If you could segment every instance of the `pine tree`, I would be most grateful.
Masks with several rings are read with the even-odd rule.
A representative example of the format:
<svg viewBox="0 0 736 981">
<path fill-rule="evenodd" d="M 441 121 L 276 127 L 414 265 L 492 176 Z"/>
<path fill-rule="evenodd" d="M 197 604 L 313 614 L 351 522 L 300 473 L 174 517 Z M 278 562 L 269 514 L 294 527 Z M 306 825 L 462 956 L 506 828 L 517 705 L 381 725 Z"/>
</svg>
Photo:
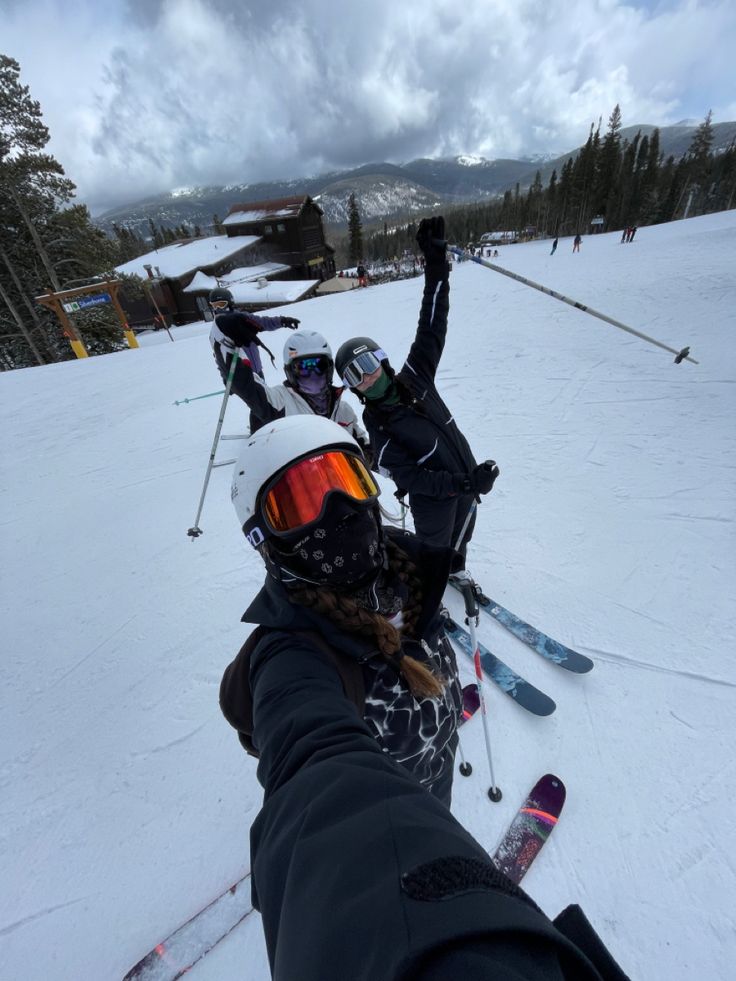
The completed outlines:
<svg viewBox="0 0 736 981">
<path fill-rule="evenodd" d="M 3 368 L 23 367 L 44 361 L 63 360 L 74 357 L 55 314 L 35 303 L 35 298 L 47 292 L 86 284 L 112 271 L 114 265 L 124 260 L 123 243 L 135 247 L 139 239 L 122 231 L 111 239 L 93 224 L 86 206 L 70 204 L 76 187 L 65 175 L 60 163 L 45 150 L 49 137 L 38 102 L 31 98 L 28 87 L 20 84 L 20 66 L 12 59 L 0 54 L 0 274 L 2 281 L 0 295 L 0 356 Z M 94 313 L 82 312 L 70 316 L 90 353 L 104 353 L 124 346 L 121 328 L 110 306 L 99 306 Z"/>
<path fill-rule="evenodd" d="M 712 111 L 709 110 L 704 120 L 698 127 L 693 137 L 687 153 L 690 163 L 690 172 L 694 180 L 701 180 L 709 168 L 711 152 L 714 140 L 714 135 L 712 123 Z"/>
<path fill-rule="evenodd" d="M 39 103 L 31 98 L 28 87 L 20 84 L 20 65 L 13 59 L 0 54 L 0 249 L 2 256 L 3 289 L 0 298 L 0 346 L 5 367 L 20 367 L 70 356 L 71 352 L 53 315 L 35 304 L 34 298 L 49 288 L 59 289 L 61 281 L 48 249 L 49 223 L 59 205 L 69 200 L 75 190 L 72 182 L 65 178 L 61 164 L 44 151 L 50 135 L 43 122 Z"/>
<path fill-rule="evenodd" d="M 363 259 L 363 243 L 362 224 L 355 194 L 354 192 L 350 194 L 348 201 L 348 223 L 349 245 L 349 255 L 352 264 L 356 264 Z"/>
<path fill-rule="evenodd" d="M 622 126 L 622 119 L 620 107 L 617 103 L 609 118 L 607 131 L 602 142 L 596 164 L 596 170 L 593 209 L 595 213 L 605 215 L 608 228 L 616 227 L 615 203 L 619 193 L 619 181 L 622 158 L 620 130 Z"/>
</svg>

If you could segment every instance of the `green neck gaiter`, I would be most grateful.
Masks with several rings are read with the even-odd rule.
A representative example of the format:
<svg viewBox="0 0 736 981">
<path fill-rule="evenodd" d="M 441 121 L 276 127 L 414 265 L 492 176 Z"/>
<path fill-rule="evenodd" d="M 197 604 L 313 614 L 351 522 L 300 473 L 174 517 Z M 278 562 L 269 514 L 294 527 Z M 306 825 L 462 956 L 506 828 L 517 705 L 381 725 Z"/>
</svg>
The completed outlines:
<svg viewBox="0 0 736 981">
<path fill-rule="evenodd" d="M 387 404 L 396 404 L 399 400 L 399 396 L 393 381 L 384 370 L 374 384 L 363 393 L 366 399 L 370 401 L 383 401 Z"/>
</svg>

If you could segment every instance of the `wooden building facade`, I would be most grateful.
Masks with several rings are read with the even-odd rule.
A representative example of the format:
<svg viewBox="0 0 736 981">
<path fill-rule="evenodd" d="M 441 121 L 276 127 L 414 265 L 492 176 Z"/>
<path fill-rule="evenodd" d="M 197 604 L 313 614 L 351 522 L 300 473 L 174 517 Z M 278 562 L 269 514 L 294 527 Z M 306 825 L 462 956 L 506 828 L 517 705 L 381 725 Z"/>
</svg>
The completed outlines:
<svg viewBox="0 0 736 981">
<path fill-rule="evenodd" d="M 262 248 L 270 260 L 291 266 L 289 278 L 315 279 L 324 281 L 335 276 L 335 250 L 326 243 L 322 219 L 323 211 L 309 196 L 296 196 L 264 201 L 242 203 L 233 205 L 223 223 L 227 235 L 256 235 L 260 237 Z"/>
</svg>

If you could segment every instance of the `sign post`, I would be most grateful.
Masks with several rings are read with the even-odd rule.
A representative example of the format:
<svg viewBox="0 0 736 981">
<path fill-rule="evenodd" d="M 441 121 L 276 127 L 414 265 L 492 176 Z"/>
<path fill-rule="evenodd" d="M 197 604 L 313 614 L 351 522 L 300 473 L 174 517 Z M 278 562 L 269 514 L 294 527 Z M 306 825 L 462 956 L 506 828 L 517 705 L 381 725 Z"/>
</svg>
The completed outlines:
<svg viewBox="0 0 736 981">
<path fill-rule="evenodd" d="M 68 339 L 77 358 L 84 358 L 89 356 L 79 331 L 66 316 L 95 306 L 108 304 L 112 305 L 120 322 L 129 347 L 138 348 L 138 343 L 134 333 L 129 326 L 123 309 L 118 298 L 118 292 L 122 284 L 117 280 L 106 280 L 92 285 L 48 293 L 36 298 L 36 302 L 55 313 L 61 323 L 64 335 Z"/>
</svg>

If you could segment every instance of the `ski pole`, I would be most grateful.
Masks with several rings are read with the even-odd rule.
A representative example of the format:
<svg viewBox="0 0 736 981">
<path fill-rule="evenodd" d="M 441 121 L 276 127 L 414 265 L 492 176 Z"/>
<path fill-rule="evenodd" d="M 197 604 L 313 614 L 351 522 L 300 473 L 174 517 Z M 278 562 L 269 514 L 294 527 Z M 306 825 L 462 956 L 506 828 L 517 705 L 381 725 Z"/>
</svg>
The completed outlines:
<svg viewBox="0 0 736 981">
<path fill-rule="evenodd" d="M 223 394 L 224 390 L 220 390 L 218 391 L 201 395 L 176 401 L 173 404 L 177 406 L 183 404 L 188 404 L 194 401 L 211 397 Z"/>
<path fill-rule="evenodd" d="M 203 533 L 199 525 L 200 519 L 217 448 L 224 419 L 226 407 L 230 393 L 239 355 L 239 349 L 236 349 L 233 353 L 217 425 L 208 464 L 198 508 L 194 524 L 187 533 L 193 540 Z"/>
<path fill-rule="evenodd" d="M 401 516 L 399 514 L 395 514 L 386 508 L 379 502 L 379 509 L 383 517 L 390 522 L 395 525 L 401 520 Z"/>
<path fill-rule="evenodd" d="M 404 499 L 407 491 L 397 490 L 394 494 L 400 505 L 400 518 L 402 531 L 406 529 L 406 516 L 408 509 Z"/>
<path fill-rule="evenodd" d="M 466 760 L 463 751 L 460 737 L 458 733 L 458 743 L 457 748 L 461 761 L 459 768 L 460 775 L 467 777 L 472 774 L 472 766 Z"/>
<path fill-rule="evenodd" d="M 657 347 L 675 355 L 675 363 L 681 363 L 684 359 L 694 364 L 700 363 L 689 356 L 690 348 L 686 346 L 679 351 L 590 307 L 516 273 L 494 264 L 483 258 L 472 255 L 457 247 L 448 246 L 448 251 L 463 257 L 523 284 L 536 289 L 543 293 L 631 334 Z"/>
<path fill-rule="evenodd" d="M 473 658 L 475 667 L 476 680 L 484 731 L 484 735 L 491 779 L 491 786 L 488 791 L 488 796 L 493 803 L 502 800 L 502 793 L 495 781 L 489 727 L 486 705 L 483 690 L 483 677 L 476 631 L 479 614 L 476 592 L 473 584 L 467 583 L 461 587 L 466 609 L 466 620 L 469 630 L 474 654 Z"/>
<path fill-rule="evenodd" d="M 477 511 L 478 501 L 474 499 L 466 517 L 461 530 L 454 547 L 455 551 L 459 551 L 466 532 L 473 514 Z"/>
</svg>

